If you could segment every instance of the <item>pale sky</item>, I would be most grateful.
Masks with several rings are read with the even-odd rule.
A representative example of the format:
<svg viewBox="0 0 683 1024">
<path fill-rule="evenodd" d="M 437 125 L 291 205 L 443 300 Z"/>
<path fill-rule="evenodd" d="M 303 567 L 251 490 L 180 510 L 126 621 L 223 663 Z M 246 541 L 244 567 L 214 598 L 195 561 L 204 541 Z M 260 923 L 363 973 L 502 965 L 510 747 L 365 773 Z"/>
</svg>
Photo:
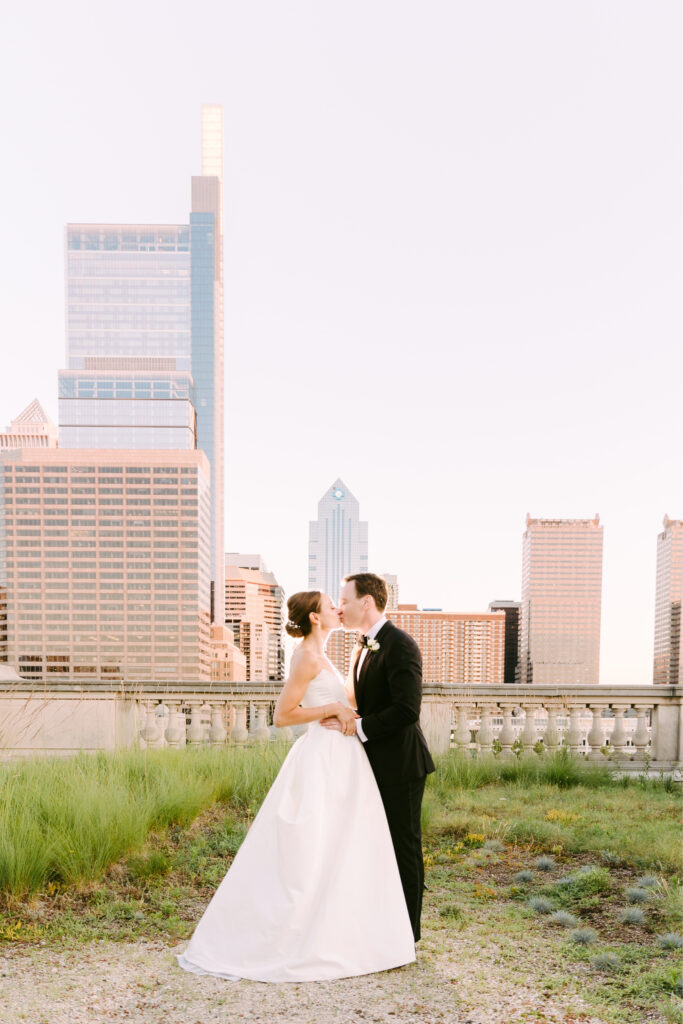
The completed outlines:
<svg viewBox="0 0 683 1024">
<path fill-rule="evenodd" d="M 683 9 L 678 0 L 488 0 L 206 3 L 64 1 L 6 5 L 0 62 L 3 105 L 1 323 L 0 427 L 36 396 L 57 421 L 57 369 L 64 364 L 63 231 L 66 222 L 188 222 L 190 175 L 200 173 L 200 105 L 221 102 L 225 117 L 226 548 L 261 553 L 289 593 L 307 587 L 307 528 L 323 492 L 340 475 L 358 498 L 369 529 L 371 569 L 398 573 L 402 601 L 459 612 L 484 610 L 493 598 L 520 599 L 522 537 L 526 515 L 601 517 L 605 530 L 601 683 L 651 683 L 656 539 L 664 515 L 683 517 L 682 201 Z"/>
</svg>

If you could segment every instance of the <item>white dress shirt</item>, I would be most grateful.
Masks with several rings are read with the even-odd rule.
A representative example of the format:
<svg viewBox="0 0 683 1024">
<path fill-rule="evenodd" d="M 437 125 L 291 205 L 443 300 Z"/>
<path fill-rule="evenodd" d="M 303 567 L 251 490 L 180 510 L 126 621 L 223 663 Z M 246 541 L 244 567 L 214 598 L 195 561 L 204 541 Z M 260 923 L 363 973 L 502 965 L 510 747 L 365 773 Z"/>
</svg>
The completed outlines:
<svg viewBox="0 0 683 1024">
<path fill-rule="evenodd" d="M 369 630 L 366 635 L 367 639 L 373 639 L 388 620 L 384 614 Z M 356 684 L 360 674 L 360 670 L 364 660 L 368 653 L 368 647 L 363 647 L 356 667 L 355 680 Z M 357 733 L 362 742 L 367 742 L 367 737 L 362 728 L 362 719 L 357 719 L 355 724 Z"/>
</svg>

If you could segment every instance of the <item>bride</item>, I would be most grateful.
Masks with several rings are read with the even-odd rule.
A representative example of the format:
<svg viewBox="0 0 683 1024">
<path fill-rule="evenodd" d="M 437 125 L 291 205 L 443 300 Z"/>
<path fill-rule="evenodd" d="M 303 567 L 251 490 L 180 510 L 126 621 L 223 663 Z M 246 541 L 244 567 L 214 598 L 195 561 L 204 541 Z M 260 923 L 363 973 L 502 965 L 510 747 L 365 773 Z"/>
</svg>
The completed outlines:
<svg viewBox="0 0 683 1024">
<path fill-rule="evenodd" d="M 315 591 L 295 593 L 288 601 L 288 634 L 303 638 L 292 656 L 291 671 L 276 704 L 274 722 L 277 727 L 310 723 L 308 729 L 292 746 L 238 852 L 198 924 L 186 951 L 177 957 L 179 965 L 188 971 L 235 980 L 242 978 L 266 982 L 296 982 L 335 979 L 385 970 L 415 961 L 414 938 L 384 808 L 370 763 L 355 732 L 354 713 L 341 676 L 325 656 L 325 644 L 331 631 L 340 628 L 340 616 L 329 596 Z M 334 716 L 341 724 L 341 730 L 324 729 L 319 723 Z"/>
</svg>

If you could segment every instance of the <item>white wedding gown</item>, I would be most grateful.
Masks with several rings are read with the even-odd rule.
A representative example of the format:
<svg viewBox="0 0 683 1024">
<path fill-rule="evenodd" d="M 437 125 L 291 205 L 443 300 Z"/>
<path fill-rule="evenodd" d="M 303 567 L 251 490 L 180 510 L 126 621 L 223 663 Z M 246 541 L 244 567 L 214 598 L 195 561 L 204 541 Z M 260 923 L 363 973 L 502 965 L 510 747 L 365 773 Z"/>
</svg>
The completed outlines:
<svg viewBox="0 0 683 1024">
<path fill-rule="evenodd" d="M 293 745 L 229 869 L 200 920 L 185 952 L 177 957 L 179 965 L 188 971 L 236 980 L 242 978 L 266 982 L 299 982 L 342 978 L 394 968 L 415 961 L 415 944 L 384 809 L 370 764 L 359 739 L 326 729 L 315 721 Z M 341 676 L 326 668 L 311 681 L 301 705 L 309 707 L 340 701 L 348 704 Z"/>
</svg>

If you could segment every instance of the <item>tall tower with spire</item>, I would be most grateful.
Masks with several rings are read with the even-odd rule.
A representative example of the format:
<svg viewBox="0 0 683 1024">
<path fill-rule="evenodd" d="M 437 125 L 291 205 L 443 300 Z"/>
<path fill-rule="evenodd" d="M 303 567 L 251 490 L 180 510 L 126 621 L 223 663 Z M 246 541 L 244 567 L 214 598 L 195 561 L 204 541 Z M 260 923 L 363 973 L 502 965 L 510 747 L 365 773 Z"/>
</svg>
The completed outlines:
<svg viewBox="0 0 683 1024">
<path fill-rule="evenodd" d="M 212 620 L 221 625 L 224 621 L 224 366 L 223 267 L 223 119 L 221 105 L 203 105 L 202 109 L 201 132 L 202 175 L 192 177 L 192 211 L 190 216 L 192 373 L 193 383 L 192 392 L 197 424 L 197 447 L 205 451 L 210 461 L 212 510 L 211 535 L 212 567 Z"/>
<path fill-rule="evenodd" d="M 368 571 L 368 523 L 359 520 L 359 502 L 341 479 L 337 478 L 318 503 L 318 519 L 309 523 L 309 589 L 320 590 L 330 595 L 334 602 L 338 601 L 343 577 L 349 574 Z"/>
<path fill-rule="evenodd" d="M 210 464 L 210 564 L 212 621 L 224 624 L 224 449 L 223 234 L 222 230 L 223 148 L 222 107 L 206 104 L 201 110 L 201 174 L 192 178 L 190 224 L 68 224 L 66 231 L 66 367 L 59 371 L 59 445 L 63 448 L 145 450 L 203 449 Z"/>
</svg>

